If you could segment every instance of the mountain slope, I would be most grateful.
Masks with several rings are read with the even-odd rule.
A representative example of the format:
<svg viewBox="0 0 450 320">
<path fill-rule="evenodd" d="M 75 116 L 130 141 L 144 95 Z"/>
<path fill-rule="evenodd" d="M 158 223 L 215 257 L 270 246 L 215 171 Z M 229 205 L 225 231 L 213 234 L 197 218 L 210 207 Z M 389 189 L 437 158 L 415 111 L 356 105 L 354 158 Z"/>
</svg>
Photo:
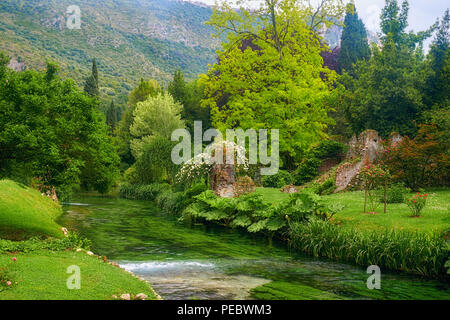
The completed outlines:
<svg viewBox="0 0 450 320">
<path fill-rule="evenodd" d="M 174 70 L 181 68 L 188 78 L 195 78 L 199 73 L 206 72 L 209 63 L 213 63 L 218 42 L 210 36 L 212 29 L 203 23 L 210 18 L 211 8 L 180 1 L 163 0 L 7 0 L 1 0 L 0 5 L 0 50 L 6 51 L 14 61 L 15 66 L 21 67 L 21 63 L 30 68 L 43 68 L 47 59 L 57 61 L 61 67 L 63 74 L 74 78 L 81 87 L 83 80 L 90 72 L 90 60 L 96 56 L 100 73 L 101 92 L 108 95 L 126 94 L 142 76 L 168 82 Z M 78 5 L 81 10 L 81 30 L 70 30 L 66 27 L 67 9 L 69 5 Z"/>
</svg>

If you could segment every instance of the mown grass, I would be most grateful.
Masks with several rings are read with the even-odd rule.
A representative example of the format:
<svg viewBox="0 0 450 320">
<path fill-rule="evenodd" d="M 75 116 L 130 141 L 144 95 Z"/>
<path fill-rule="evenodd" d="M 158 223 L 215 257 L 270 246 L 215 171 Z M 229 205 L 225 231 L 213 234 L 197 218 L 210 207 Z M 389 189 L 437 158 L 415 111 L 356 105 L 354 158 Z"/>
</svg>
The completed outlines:
<svg viewBox="0 0 450 320">
<path fill-rule="evenodd" d="M 39 192 L 10 180 L 0 180 L 0 238 L 16 240 L 21 240 L 39 236 L 43 236 L 62 237 L 63 235 L 61 228 L 54 220 L 62 213 L 61 207 L 46 196 L 42 196 Z"/>
<path fill-rule="evenodd" d="M 112 300 L 114 295 L 119 296 L 124 293 L 136 294 L 143 293 L 147 295 L 149 299 L 157 299 L 149 284 L 131 276 L 124 270 L 104 262 L 100 259 L 82 252 L 41 250 L 30 253 L 6 254 L 0 255 L 0 266 L 9 266 L 8 273 L 15 284 L 0 293 L 0 300 Z M 67 268 L 74 265 L 80 267 L 81 279 L 81 288 L 77 290 L 71 290 L 67 288 L 67 278 L 72 275 L 67 273 Z M 13 257 L 17 258 L 17 262 L 11 262 Z"/>
<path fill-rule="evenodd" d="M 405 203 L 387 205 L 387 212 L 383 214 L 383 204 L 380 203 L 375 215 L 367 214 L 363 214 L 364 202 L 364 193 L 361 191 L 338 194 L 323 197 L 331 202 L 338 201 L 347 207 L 335 216 L 336 221 L 340 222 L 344 228 L 349 229 L 372 230 L 380 230 L 387 227 L 392 229 L 431 232 L 435 231 L 448 233 L 450 229 L 450 190 L 429 190 L 429 195 L 426 206 L 422 212 L 421 216 L 417 218 L 411 217 L 411 212 Z"/>
<path fill-rule="evenodd" d="M 380 203 L 375 215 L 363 213 L 364 205 L 364 193 L 360 191 L 335 194 L 323 197 L 328 203 L 338 202 L 345 206 L 344 210 L 334 216 L 334 221 L 339 224 L 345 229 L 350 230 L 354 229 L 363 230 L 376 230 L 381 231 L 385 229 L 405 230 L 427 232 L 433 232 L 435 231 L 447 233 L 450 231 L 450 189 L 436 189 L 434 190 L 428 190 L 429 194 L 427 205 L 419 218 L 411 218 L 410 211 L 406 204 L 388 204 L 386 214 L 383 213 L 383 204 Z M 263 195 L 265 200 L 272 203 L 277 203 L 287 198 L 288 194 L 282 193 L 279 189 L 269 188 L 258 188 L 257 192 Z"/>
</svg>

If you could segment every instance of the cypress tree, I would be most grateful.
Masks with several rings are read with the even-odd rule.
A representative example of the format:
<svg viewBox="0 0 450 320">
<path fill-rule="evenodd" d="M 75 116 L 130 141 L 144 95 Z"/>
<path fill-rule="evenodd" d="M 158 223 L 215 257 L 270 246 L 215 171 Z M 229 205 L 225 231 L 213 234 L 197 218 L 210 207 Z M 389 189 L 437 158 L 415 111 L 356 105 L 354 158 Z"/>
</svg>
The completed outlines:
<svg viewBox="0 0 450 320">
<path fill-rule="evenodd" d="M 184 76 L 181 70 L 178 70 L 174 72 L 173 81 L 169 83 L 168 90 L 168 91 L 176 101 L 184 105 L 187 99 L 186 94 L 187 94 L 186 87 L 186 83 L 184 77 Z"/>
<path fill-rule="evenodd" d="M 99 94 L 98 72 L 96 61 L 94 57 L 92 67 L 92 71 L 91 75 L 87 78 L 85 83 L 84 90 L 87 93 L 91 96 L 98 96 Z"/>
<path fill-rule="evenodd" d="M 347 12 L 345 17 L 344 26 L 341 43 L 341 46 L 338 57 L 338 72 L 341 73 L 344 69 L 350 73 L 353 71 L 353 66 L 358 60 L 367 59 L 370 57 L 370 50 L 368 42 L 366 29 L 361 19 L 359 19 L 354 3 L 349 3 L 347 6 Z"/>
<path fill-rule="evenodd" d="M 117 111 L 114 102 L 114 100 L 112 100 L 110 105 L 107 111 L 106 116 L 106 121 L 108 125 L 110 128 L 111 132 L 113 132 L 117 122 Z"/>
</svg>

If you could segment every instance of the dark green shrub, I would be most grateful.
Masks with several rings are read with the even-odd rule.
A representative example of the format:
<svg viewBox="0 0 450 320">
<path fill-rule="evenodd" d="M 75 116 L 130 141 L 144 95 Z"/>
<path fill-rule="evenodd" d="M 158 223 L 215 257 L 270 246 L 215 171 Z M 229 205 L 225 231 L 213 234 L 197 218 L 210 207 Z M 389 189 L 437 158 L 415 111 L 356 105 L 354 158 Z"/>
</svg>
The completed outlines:
<svg viewBox="0 0 450 320">
<path fill-rule="evenodd" d="M 155 200 L 158 195 L 162 192 L 166 192 L 166 191 L 170 190 L 170 185 L 166 184 L 160 184 L 140 185 L 122 184 L 119 190 L 119 196 L 123 198 L 135 200 Z"/>
<path fill-rule="evenodd" d="M 165 191 L 158 194 L 156 198 L 156 202 L 157 206 L 167 212 L 167 213 L 176 215 L 180 213 L 184 209 L 185 205 L 185 198 L 184 193 L 180 192 Z"/>
<path fill-rule="evenodd" d="M 394 184 L 388 188 L 387 187 L 386 193 L 386 197 L 387 203 L 403 203 L 407 194 L 411 192 L 411 190 L 400 183 L 396 184 Z M 379 201 L 383 203 L 384 203 L 384 190 L 380 190 L 379 193 Z"/>
<path fill-rule="evenodd" d="M 336 188 L 335 182 L 335 178 L 334 177 L 330 177 L 330 178 L 326 180 L 322 183 L 320 184 L 316 184 L 313 188 L 317 194 L 322 195 L 328 195 L 333 193 Z"/>
<path fill-rule="evenodd" d="M 186 198 L 189 199 L 194 197 L 207 190 L 209 188 L 203 183 L 198 183 L 187 189 L 184 193 Z"/>
<path fill-rule="evenodd" d="M 347 147 L 345 144 L 338 142 L 330 140 L 326 140 L 321 142 L 318 146 L 313 149 L 312 154 L 315 157 L 319 159 L 333 158 L 337 158 L 338 157 L 346 152 Z"/>
<path fill-rule="evenodd" d="M 294 172 L 293 174 L 294 182 L 295 185 L 302 185 L 313 180 L 318 174 L 318 170 L 321 164 L 321 160 L 317 158 L 309 158 L 304 160 Z"/>
<path fill-rule="evenodd" d="M 288 171 L 283 170 L 279 170 L 276 174 L 272 175 L 264 176 L 262 180 L 263 180 L 263 186 L 266 187 L 277 188 L 281 188 L 285 186 L 285 185 L 289 185 L 293 183 L 294 181 L 291 175 Z"/>
</svg>

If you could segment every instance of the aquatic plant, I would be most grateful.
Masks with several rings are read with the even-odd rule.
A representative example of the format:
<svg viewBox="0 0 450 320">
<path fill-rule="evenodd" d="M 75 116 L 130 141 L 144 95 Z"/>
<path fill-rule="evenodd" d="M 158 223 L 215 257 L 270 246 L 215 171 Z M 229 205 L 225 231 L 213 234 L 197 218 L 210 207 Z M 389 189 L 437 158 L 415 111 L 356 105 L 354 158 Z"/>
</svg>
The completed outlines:
<svg viewBox="0 0 450 320">
<path fill-rule="evenodd" d="M 318 220 L 312 220 L 307 223 L 290 223 L 289 230 L 290 246 L 317 257 L 325 257 L 337 260 L 350 261 L 362 266 L 377 265 L 385 269 L 406 271 L 406 272 L 429 276 L 435 276 L 443 273 L 444 264 L 448 256 L 448 250 L 445 240 L 437 233 L 424 233 L 401 230 L 367 231 L 363 232 L 354 230 L 347 230 L 331 223 Z"/>
</svg>

